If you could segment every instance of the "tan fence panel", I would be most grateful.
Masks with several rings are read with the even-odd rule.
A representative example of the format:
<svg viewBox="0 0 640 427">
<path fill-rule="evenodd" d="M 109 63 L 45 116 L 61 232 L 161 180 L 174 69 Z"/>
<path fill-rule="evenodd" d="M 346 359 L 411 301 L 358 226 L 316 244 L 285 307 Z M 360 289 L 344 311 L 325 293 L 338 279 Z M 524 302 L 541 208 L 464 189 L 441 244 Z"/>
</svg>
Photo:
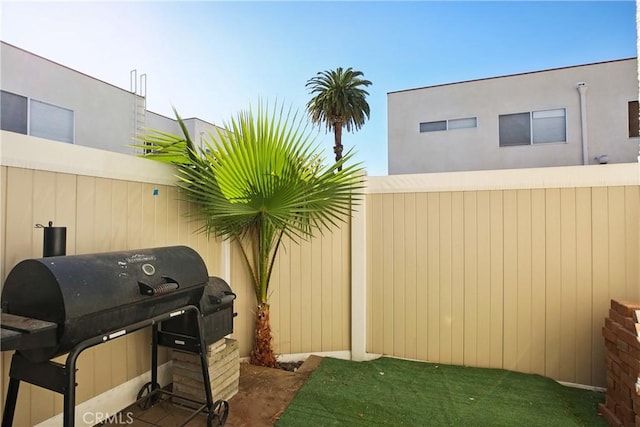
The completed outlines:
<svg viewBox="0 0 640 427">
<path fill-rule="evenodd" d="M 221 270 L 220 261 L 221 256 L 219 243 L 207 240 L 205 236 L 193 234 L 196 224 L 187 224 L 182 216 L 189 207 L 178 200 L 175 188 L 170 186 L 2 166 L 2 203 L 4 215 L 1 232 L 3 249 L 2 282 L 14 265 L 23 259 L 42 256 L 42 230 L 34 227 L 36 223 L 45 224 L 51 219 L 56 226 L 67 226 L 67 255 L 184 244 L 197 250 L 206 262 L 210 274 L 215 275 Z M 150 336 L 148 330 L 143 330 L 85 351 L 78 358 L 76 401 L 80 403 L 148 371 L 150 367 Z M 20 386 L 14 425 L 34 425 L 49 418 L 62 411 L 62 396 L 25 383 Z M 2 355 L 3 388 L 1 397 L 3 404 L 11 353 L 5 351 Z M 160 354 L 160 364 L 167 360 L 167 352 L 163 350 Z M 64 356 L 57 359 L 63 362 Z"/>
<path fill-rule="evenodd" d="M 500 368 L 544 375 L 566 382 L 604 386 L 604 356 L 601 330 L 611 298 L 640 300 L 639 253 L 639 186 L 618 186 L 604 187 L 533 188 L 494 190 L 373 193 L 367 196 L 368 258 L 368 352 L 443 363 Z"/>
<path fill-rule="evenodd" d="M 274 338 L 274 349 L 277 354 L 292 354 L 318 352 L 345 351 L 350 350 L 350 230 L 348 221 L 321 233 L 309 240 L 305 240 L 295 243 L 285 238 L 275 266 L 270 288 L 271 321 Z"/>
<path fill-rule="evenodd" d="M 319 352 L 350 351 L 350 232 L 349 223 L 345 222 L 310 239 L 295 243 L 285 238 L 279 251 L 272 276 L 269 289 L 270 319 L 273 337 L 273 347 L 276 354 L 291 354 Z M 231 244 L 231 284 L 236 296 L 236 310 L 239 314 L 234 323 L 234 336 L 239 342 L 240 357 L 248 357 L 252 348 L 256 306 L 256 297 L 239 248 L 235 242 Z"/>
</svg>

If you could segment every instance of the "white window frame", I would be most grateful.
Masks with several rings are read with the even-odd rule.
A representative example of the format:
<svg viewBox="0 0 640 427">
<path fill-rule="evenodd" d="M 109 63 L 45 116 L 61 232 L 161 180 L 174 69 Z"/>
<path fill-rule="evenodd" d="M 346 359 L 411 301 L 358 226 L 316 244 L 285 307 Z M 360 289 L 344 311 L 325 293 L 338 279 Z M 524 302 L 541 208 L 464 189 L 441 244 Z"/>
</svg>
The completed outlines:
<svg viewBox="0 0 640 427">
<path fill-rule="evenodd" d="M 28 131 L 30 135 L 62 142 L 74 144 L 75 139 L 75 111 L 52 103 L 51 103 L 32 98 L 29 98 L 28 109 Z M 34 103 L 38 104 L 46 108 L 59 110 L 63 113 L 70 113 L 70 117 L 71 121 L 70 126 L 70 139 L 64 137 L 60 135 L 56 135 L 57 132 L 53 132 L 50 130 L 56 130 L 48 125 L 44 131 L 34 132 L 33 125 L 33 111 L 32 111 Z"/>
<path fill-rule="evenodd" d="M 498 132 L 500 132 L 500 117 L 512 115 L 518 115 L 529 114 L 529 144 L 507 144 L 503 145 L 499 134 L 499 147 L 501 148 L 521 146 L 541 145 L 550 144 L 566 144 L 568 139 L 567 136 L 567 115 L 566 108 L 559 108 L 540 110 L 536 110 L 527 112 L 500 114 L 498 117 Z M 542 141 L 536 141 L 535 121 L 547 119 L 561 117 L 564 119 L 564 133 L 562 139 L 558 140 Z"/>
<path fill-rule="evenodd" d="M 424 133 L 454 130 L 465 129 L 469 129 L 478 128 L 477 123 L 478 121 L 476 116 L 468 117 L 452 119 L 442 120 L 438 120 L 426 122 L 420 122 L 419 127 L 419 132 Z M 422 130 L 422 125 L 434 124 L 437 123 L 444 123 L 445 125 L 444 129 Z M 460 126 L 454 125 L 452 128 L 451 123 L 462 123 L 466 121 L 474 121 L 472 126 Z"/>
<path fill-rule="evenodd" d="M 74 110 L 34 98 L 22 95 L 10 91 L 2 90 L 6 93 L 26 99 L 27 108 L 26 115 L 26 135 L 34 136 L 58 141 L 66 143 L 75 143 L 75 112 Z M 48 108 L 52 108 L 64 111 L 70 113 L 71 119 L 70 128 L 70 139 L 61 137 L 55 137 L 55 135 L 47 134 L 47 132 L 33 132 L 32 126 L 33 124 L 33 114 L 32 107 L 34 103 L 37 103 L 45 106 Z"/>
</svg>

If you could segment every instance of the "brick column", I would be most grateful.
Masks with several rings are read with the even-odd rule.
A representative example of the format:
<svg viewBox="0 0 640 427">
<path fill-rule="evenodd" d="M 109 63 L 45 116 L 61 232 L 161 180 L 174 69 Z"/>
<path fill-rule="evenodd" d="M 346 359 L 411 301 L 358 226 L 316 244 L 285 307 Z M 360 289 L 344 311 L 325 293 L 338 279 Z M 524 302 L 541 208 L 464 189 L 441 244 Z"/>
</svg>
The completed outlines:
<svg viewBox="0 0 640 427">
<path fill-rule="evenodd" d="M 611 306 L 602 331 L 606 349 L 605 359 L 607 388 L 605 404 L 599 404 L 599 409 L 611 426 L 640 426 L 640 303 L 611 300 Z"/>
</svg>

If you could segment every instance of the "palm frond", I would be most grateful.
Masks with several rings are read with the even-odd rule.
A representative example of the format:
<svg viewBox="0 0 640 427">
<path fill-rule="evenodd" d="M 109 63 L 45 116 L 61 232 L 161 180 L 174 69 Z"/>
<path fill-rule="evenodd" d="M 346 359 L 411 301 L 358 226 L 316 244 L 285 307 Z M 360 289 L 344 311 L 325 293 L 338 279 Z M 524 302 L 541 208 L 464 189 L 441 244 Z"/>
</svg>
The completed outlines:
<svg viewBox="0 0 640 427">
<path fill-rule="evenodd" d="M 140 147 L 149 150 L 145 157 L 175 164 L 181 196 L 195 207 L 189 213 L 190 219 L 199 222 L 198 232 L 217 237 L 232 239 L 241 245 L 243 257 L 251 273 L 258 302 L 266 302 L 273 263 L 284 236 L 296 241 L 313 236 L 315 232 L 343 221 L 349 216 L 362 191 L 362 167 L 358 164 L 351 164 L 353 153 L 348 153 L 336 164 L 326 165 L 307 120 L 297 112 L 282 106 L 260 103 L 257 107 L 240 112 L 214 134 L 209 134 L 203 142 L 204 150 L 196 149 L 180 116 L 174 111 L 184 136 L 177 136 L 158 131 L 149 132 Z M 336 165 L 345 169 L 336 171 Z"/>
</svg>

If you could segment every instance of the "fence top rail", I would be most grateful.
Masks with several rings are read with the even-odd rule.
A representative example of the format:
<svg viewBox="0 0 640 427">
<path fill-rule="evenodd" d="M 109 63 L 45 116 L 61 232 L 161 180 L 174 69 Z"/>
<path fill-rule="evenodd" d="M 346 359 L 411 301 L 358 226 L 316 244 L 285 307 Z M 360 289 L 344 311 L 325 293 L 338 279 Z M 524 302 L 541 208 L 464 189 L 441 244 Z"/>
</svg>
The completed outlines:
<svg viewBox="0 0 640 427">
<path fill-rule="evenodd" d="M 564 188 L 618 186 L 631 186 L 640 185 L 640 163 L 623 163 L 615 164 L 536 168 L 453 172 L 418 174 L 410 174 L 367 177 L 366 194 L 454 191 L 501 190 L 519 189 Z"/>
<path fill-rule="evenodd" d="M 635 163 L 495 170 L 393 175 L 387 176 L 371 176 L 366 178 L 366 190 L 367 194 L 421 192 L 497 190 L 520 189 L 593 187 L 612 186 L 640 185 L 640 163 Z M 70 144 L 62 143 L 0 130 L 0 165 L 30 169 L 170 185 L 177 183 L 173 166 L 124 154 Z"/>
<path fill-rule="evenodd" d="M 105 178 L 170 185 L 176 184 L 175 169 L 170 165 L 130 155 L 70 144 L 0 130 L 0 165 L 4 166 Z"/>
</svg>

